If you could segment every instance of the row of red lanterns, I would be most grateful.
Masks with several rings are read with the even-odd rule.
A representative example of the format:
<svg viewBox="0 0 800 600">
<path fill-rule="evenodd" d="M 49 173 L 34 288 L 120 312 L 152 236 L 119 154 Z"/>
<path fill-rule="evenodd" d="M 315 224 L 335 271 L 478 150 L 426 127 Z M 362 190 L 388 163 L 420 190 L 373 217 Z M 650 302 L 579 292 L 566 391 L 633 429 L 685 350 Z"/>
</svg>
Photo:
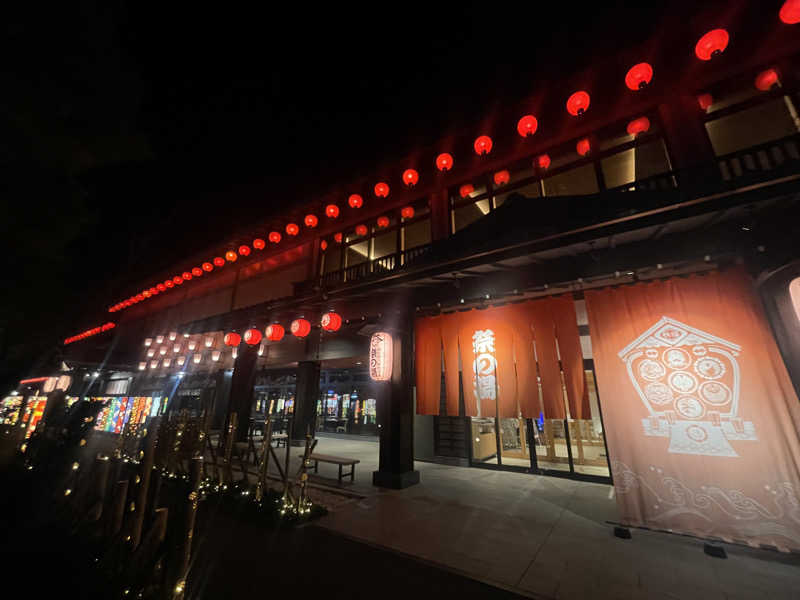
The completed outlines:
<svg viewBox="0 0 800 600">
<path fill-rule="evenodd" d="M 87 338 L 112 329 L 116 326 L 114 322 L 109 322 L 99 326 L 95 327 L 85 331 L 79 334 L 66 338 L 63 342 L 64 346 L 65 345 Z"/>
<path fill-rule="evenodd" d="M 230 347 L 238 347 L 242 341 L 251 346 L 258 345 L 263 339 L 275 342 L 282 340 L 285 335 L 285 329 L 280 323 L 272 323 L 266 327 L 263 336 L 259 329 L 253 328 L 248 329 L 241 335 L 235 332 L 228 332 L 223 339 L 224 344 Z M 336 312 L 327 312 L 321 317 L 320 325 L 325 331 L 336 332 L 342 327 L 342 317 Z M 304 318 L 299 318 L 292 321 L 290 331 L 293 336 L 302 339 L 309 335 L 312 327 L 311 322 Z"/>
<path fill-rule="evenodd" d="M 216 267 L 221 268 L 228 262 L 235 262 L 239 255 L 246 256 L 250 254 L 250 246 L 243 245 L 238 248 L 238 254 L 232 250 L 226 251 L 225 258 L 217 257 L 203 265 L 164 281 L 109 308 L 109 312 L 116 312 L 172 288 L 212 270 Z M 696 42 L 695 53 L 700 60 L 708 61 L 725 52 L 731 37 L 725 29 L 719 28 L 707 32 Z M 637 91 L 646 88 L 653 79 L 654 69 L 648 62 L 641 62 L 631 67 L 626 73 L 625 84 L 630 90 Z M 592 99 L 586 90 L 579 90 L 570 95 L 566 102 L 566 109 L 571 116 L 580 117 L 588 110 Z M 779 13 L 780 20 L 788 25 L 800 22 L 800 0 L 786 0 Z M 531 113 L 519 119 L 517 126 L 518 134 L 524 138 L 534 135 L 538 129 L 538 119 Z M 764 92 L 780 81 L 774 69 L 767 69 L 756 78 L 756 87 Z M 494 146 L 490 136 L 484 134 L 477 137 L 473 145 L 475 151 L 480 157 L 489 154 Z M 455 158 L 449 153 L 443 152 L 436 157 L 435 164 L 439 171 L 448 172 L 453 168 Z M 646 132 L 650 124 L 646 117 L 641 117 L 628 124 L 628 134 L 635 135 Z M 419 173 L 410 167 L 403 172 L 402 179 L 405 187 L 412 188 L 419 182 Z M 381 181 L 376 184 L 373 190 L 376 197 L 386 199 L 391 191 L 388 183 Z M 541 169 L 548 169 L 551 159 L 546 153 L 534 158 L 534 165 Z M 357 209 L 363 207 L 363 198 L 358 194 L 351 194 L 348 199 L 349 207 Z M 589 140 L 585 138 L 578 141 L 576 149 L 581 156 L 586 156 L 590 150 Z M 292 221 L 284 227 L 286 235 L 294 237 L 300 233 L 300 226 Z M 319 221 L 315 214 L 307 214 L 302 223 L 311 230 L 318 225 Z M 339 218 L 339 208 L 335 203 L 325 206 L 325 215 L 329 218 Z M 710 94 L 698 95 L 699 104 L 704 111 L 710 106 L 713 100 Z M 278 231 L 271 231 L 267 237 L 270 243 L 279 244 L 284 236 Z M 258 238 L 253 241 L 253 247 L 262 251 L 267 245 L 263 239 Z M 356 227 L 357 235 L 366 235 L 368 229 L 363 224 Z M 494 175 L 499 186 L 507 182 L 501 172 Z M 388 219 L 380 216 L 378 226 L 388 226 Z"/>
</svg>

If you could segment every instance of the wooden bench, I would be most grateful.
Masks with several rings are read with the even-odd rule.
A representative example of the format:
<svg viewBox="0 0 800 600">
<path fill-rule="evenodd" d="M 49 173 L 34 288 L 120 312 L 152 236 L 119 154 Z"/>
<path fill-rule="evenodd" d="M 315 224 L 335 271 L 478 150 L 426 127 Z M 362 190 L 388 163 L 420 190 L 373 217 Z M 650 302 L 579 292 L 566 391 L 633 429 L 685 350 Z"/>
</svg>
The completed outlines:
<svg viewBox="0 0 800 600">
<path fill-rule="evenodd" d="M 354 479 L 355 464 L 359 464 L 360 460 L 315 453 L 309 456 L 309 461 L 314 461 L 314 472 L 318 474 L 318 465 L 320 462 L 338 465 L 338 481 L 341 483 L 343 476 L 349 476 L 352 483 Z M 343 466 L 350 466 L 350 471 L 346 473 L 343 473 Z M 302 459 L 303 455 L 298 456 Z"/>
</svg>

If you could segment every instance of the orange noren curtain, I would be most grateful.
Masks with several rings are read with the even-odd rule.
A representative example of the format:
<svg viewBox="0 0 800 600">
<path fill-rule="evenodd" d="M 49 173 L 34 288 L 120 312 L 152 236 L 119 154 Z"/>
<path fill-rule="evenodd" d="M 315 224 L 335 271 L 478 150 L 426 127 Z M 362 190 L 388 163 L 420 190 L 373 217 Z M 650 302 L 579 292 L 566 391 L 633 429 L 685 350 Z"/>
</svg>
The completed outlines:
<svg viewBox="0 0 800 600">
<path fill-rule="evenodd" d="M 460 312 L 446 314 L 441 316 L 441 329 L 444 357 L 445 381 L 447 416 L 459 416 L 459 339 L 458 335 L 460 318 Z"/>
<path fill-rule="evenodd" d="M 531 307 L 531 302 L 513 304 L 508 307 L 509 318 L 513 328 L 513 335 L 514 353 L 517 377 L 517 398 L 523 418 L 537 418 L 542 411 L 537 376 L 537 368 L 534 355 Z"/>
<path fill-rule="evenodd" d="M 441 384 L 441 345 L 440 322 L 435 318 L 422 318 L 415 321 L 415 360 L 417 413 L 425 415 L 439 415 Z"/>
<path fill-rule="evenodd" d="M 548 309 L 555 323 L 556 333 L 570 412 L 570 416 L 574 419 L 591 419 L 591 414 L 583 364 L 583 360 L 574 301 L 571 296 L 560 296 L 548 299 Z"/>
<path fill-rule="evenodd" d="M 550 419 L 565 419 L 565 413 L 561 374 L 558 362 L 555 337 L 555 326 L 548 310 L 548 299 L 531 302 L 531 315 L 534 333 L 536 355 L 541 379 L 542 401 L 544 417 Z"/>
</svg>

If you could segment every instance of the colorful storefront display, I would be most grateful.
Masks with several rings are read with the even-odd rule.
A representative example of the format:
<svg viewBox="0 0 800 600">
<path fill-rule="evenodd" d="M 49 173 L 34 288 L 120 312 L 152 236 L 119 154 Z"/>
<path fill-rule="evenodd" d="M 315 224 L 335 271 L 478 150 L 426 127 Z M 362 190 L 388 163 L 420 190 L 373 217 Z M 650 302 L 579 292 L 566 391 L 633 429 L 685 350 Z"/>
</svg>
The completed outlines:
<svg viewBox="0 0 800 600">
<path fill-rule="evenodd" d="M 31 437 L 43 415 L 47 400 L 47 396 L 31 396 L 26 399 L 24 411 L 22 418 L 22 422 L 25 429 L 25 440 Z"/>
<path fill-rule="evenodd" d="M 9 396 L 0 401 L 0 425 L 5 425 L 12 426 L 16 425 L 19 419 L 23 398 L 21 395 L 12 395 L 14 396 Z"/>
<path fill-rule="evenodd" d="M 128 397 L 91 398 L 93 400 L 100 400 L 106 403 L 98 414 L 95 430 L 109 433 L 120 434 L 129 423 L 136 427 L 145 423 L 148 418 L 161 414 L 166 410 L 168 399 L 159 397 Z"/>
</svg>

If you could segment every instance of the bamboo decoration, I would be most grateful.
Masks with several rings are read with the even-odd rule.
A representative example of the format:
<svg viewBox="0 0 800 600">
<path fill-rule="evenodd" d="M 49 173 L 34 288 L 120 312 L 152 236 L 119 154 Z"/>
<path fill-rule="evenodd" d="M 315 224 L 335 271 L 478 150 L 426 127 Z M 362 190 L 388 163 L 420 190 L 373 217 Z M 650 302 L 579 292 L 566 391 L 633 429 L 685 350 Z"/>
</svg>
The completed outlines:
<svg viewBox="0 0 800 600">
<path fill-rule="evenodd" d="M 173 597 L 178 598 L 183 597 L 184 590 L 190 562 L 193 535 L 199 498 L 199 488 L 202 477 L 203 469 L 203 458 L 201 456 L 193 458 L 190 464 L 190 492 L 187 498 L 188 502 L 188 507 L 186 512 L 186 516 L 181 556 L 181 564 L 178 571 L 179 575 L 179 580 L 176 585 Z"/>
<path fill-rule="evenodd" d="M 112 538 L 120 532 L 122 526 L 128 489 L 128 480 L 120 480 L 115 484 L 112 499 L 111 511 L 109 515 L 107 534 L 109 538 Z"/>
<path fill-rule="evenodd" d="M 293 433 L 293 419 L 288 417 L 287 431 L 288 435 L 287 439 L 283 473 L 282 472 L 283 484 L 282 509 L 282 513 L 293 508 L 294 499 L 291 488 L 292 484 L 289 478 L 289 464 L 291 443 L 290 443 Z"/>
<path fill-rule="evenodd" d="M 310 426 L 307 426 L 304 451 L 300 469 L 300 490 L 295 509 L 298 515 L 310 513 L 311 503 L 307 496 L 307 483 L 308 477 L 307 468 L 312 449 L 312 438 Z"/>
<path fill-rule="evenodd" d="M 135 491 L 135 514 L 131 524 L 131 548 L 136 550 L 141 540 L 142 528 L 146 511 L 151 476 L 153 469 L 160 417 L 153 418 L 146 433 L 144 455 L 139 467 L 138 472 L 134 477 Z"/>
<path fill-rule="evenodd" d="M 265 422 L 261 456 L 259 467 L 259 473 L 255 496 L 256 501 L 260 503 L 267 486 L 267 475 L 271 446 L 272 425 L 271 416 L 268 416 Z"/>
<path fill-rule="evenodd" d="M 232 412 L 230 415 L 224 450 L 224 483 L 232 483 L 233 479 L 231 458 L 234 440 L 236 433 L 238 422 L 238 413 Z"/>
<path fill-rule="evenodd" d="M 103 515 L 103 509 L 105 501 L 108 484 L 110 469 L 110 462 L 107 456 L 98 455 L 95 460 L 92 484 L 87 497 L 88 519 L 91 522 L 97 522 Z"/>
</svg>

